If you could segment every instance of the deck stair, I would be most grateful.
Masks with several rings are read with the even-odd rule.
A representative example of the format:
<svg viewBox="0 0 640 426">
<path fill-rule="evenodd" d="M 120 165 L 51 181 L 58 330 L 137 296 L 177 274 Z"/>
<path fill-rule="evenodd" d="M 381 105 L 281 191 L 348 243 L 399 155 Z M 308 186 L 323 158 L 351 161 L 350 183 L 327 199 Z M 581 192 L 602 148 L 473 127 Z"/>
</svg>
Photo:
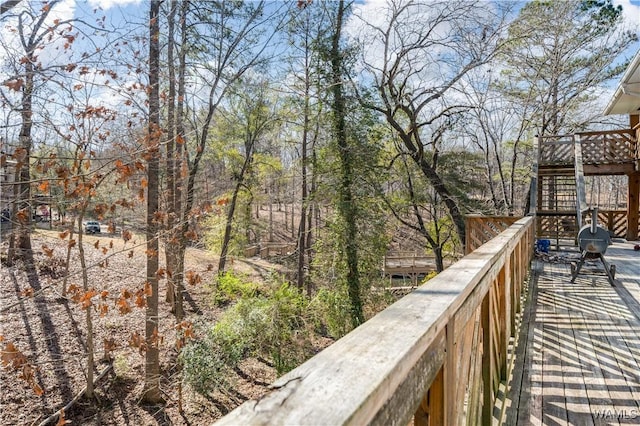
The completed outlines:
<svg viewBox="0 0 640 426">
<path fill-rule="evenodd" d="M 582 224 L 583 218 L 587 209 L 586 202 L 584 175 L 582 160 L 582 149 L 579 135 L 544 136 L 538 138 L 537 191 L 536 199 L 537 233 L 538 238 L 554 240 L 558 248 L 562 240 L 574 240 Z"/>
</svg>

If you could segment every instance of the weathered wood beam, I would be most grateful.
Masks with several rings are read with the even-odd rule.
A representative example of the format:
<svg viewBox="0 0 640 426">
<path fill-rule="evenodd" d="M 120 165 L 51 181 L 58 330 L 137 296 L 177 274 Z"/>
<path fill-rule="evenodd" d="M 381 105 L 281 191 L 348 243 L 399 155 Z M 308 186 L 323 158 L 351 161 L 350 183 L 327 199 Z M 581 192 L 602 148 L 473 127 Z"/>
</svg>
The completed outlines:
<svg viewBox="0 0 640 426">
<path fill-rule="evenodd" d="M 636 169 L 632 161 L 627 163 L 617 164 L 584 164 L 583 168 L 585 176 L 606 175 L 621 175 L 628 174 L 634 171 Z"/>
<path fill-rule="evenodd" d="M 636 172 L 628 175 L 628 192 L 627 215 L 627 232 L 626 239 L 630 241 L 638 240 L 639 230 L 639 221 L 640 199 L 640 172 Z"/>
</svg>

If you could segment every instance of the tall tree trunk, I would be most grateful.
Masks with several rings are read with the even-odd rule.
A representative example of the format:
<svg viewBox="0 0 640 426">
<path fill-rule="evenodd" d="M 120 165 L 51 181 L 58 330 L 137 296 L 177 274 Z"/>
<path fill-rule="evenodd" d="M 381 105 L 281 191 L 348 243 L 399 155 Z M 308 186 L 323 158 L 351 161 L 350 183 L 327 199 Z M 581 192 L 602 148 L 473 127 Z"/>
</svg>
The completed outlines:
<svg viewBox="0 0 640 426">
<path fill-rule="evenodd" d="M 344 0 L 339 0 L 335 31 L 332 37 L 332 43 L 330 55 L 331 59 L 333 103 L 333 125 L 341 163 L 341 180 L 339 190 L 339 200 L 338 210 L 344 222 L 345 230 L 344 241 L 347 269 L 347 284 L 349 297 L 351 305 L 351 320 L 354 328 L 364 322 L 364 317 L 360 289 L 358 264 L 356 210 L 354 202 L 352 183 L 353 179 L 353 156 L 347 139 L 345 118 L 346 112 L 345 99 L 343 93 L 343 68 L 342 53 L 340 45 L 342 25 L 345 12 L 345 5 Z"/>
<path fill-rule="evenodd" d="M 28 60 L 25 64 L 25 82 L 23 87 L 21 111 L 21 127 L 19 135 L 20 148 L 14 153 L 17 161 L 16 176 L 18 176 L 16 197 L 12 217 L 18 225 L 16 241 L 9 245 L 8 259 L 9 265 L 18 257 L 32 263 L 33 256 L 30 236 L 32 220 L 30 177 L 30 159 L 32 144 L 31 134 L 32 130 L 32 106 L 35 72 L 33 62 L 33 51 L 27 53 Z"/>
<path fill-rule="evenodd" d="M 184 316 L 183 300 L 184 280 L 184 265 L 186 249 L 186 234 L 181 231 L 187 227 L 181 224 L 186 224 L 187 213 L 183 209 L 183 180 L 181 173 L 184 161 L 184 146 L 186 139 L 183 123 L 186 88 L 186 63 L 187 41 L 187 16 L 190 4 L 188 0 L 182 0 L 180 9 L 181 41 L 179 56 L 178 81 L 178 93 L 176 113 L 176 160 L 174 164 L 175 182 L 173 198 L 174 210 L 177 222 L 175 226 L 177 242 L 176 247 L 176 263 L 174 264 L 173 277 L 175 288 L 175 314 L 178 321 L 182 320 Z"/>
<path fill-rule="evenodd" d="M 171 309 L 177 316 L 175 301 L 175 283 L 174 272 L 177 268 L 177 252 L 172 249 L 177 242 L 177 232 L 176 225 L 178 220 L 175 208 L 176 164 L 176 118 L 175 114 L 176 90 L 174 55 L 175 43 L 175 20 L 178 6 L 176 0 L 171 0 L 167 23 L 167 56 L 168 80 L 167 119 L 167 134 L 165 166 L 167 194 L 166 195 L 167 231 L 165 242 L 165 261 L 168 269 L 165 301 L 171 305 Z"/>
<path fill-rule="evenodd" d="M 147 142 L 147 182 L 146 247 L 147 262 L 146 273 L 147 285 L 151 292 L 147 296 L 145 338 L 147 347 L 145 358 L 145 381 L 143 393 L 143 398 L 146 403 L 157 404 L 163 401 L 160 389 L 160 373 L 159 350 L 158 280 L 157 273 L 159 265 L 157 222 L 155 215 L 158 211 L 159 169 L 159 141 L 161 133 L 160 125 L 159 86 L 159 18 L 160 0 L 151 0 L 150 5 L 149 28 L 149 115 Z"/>
<path fill-rule="evenodd" d="M 253 143 L 252 141 L 246 152 L 247 157 L 246 157 L 239 175 L 238 174 L 236 185 L 230 202 L 228 207 L 226 221 L 225 229 L 218 268 L 218 274 L 220 275 L 225 272 L 226 263 L 230 241 L 232 234 L 233 219 L 237 203 L 237 199 L 244 180 L 245 175 L 249 169 L 253 153 Z"/>
<path fill-rule="evenodd" d="M 92 307 L 90 306 L 85 309 L 85 316 L 87 327 L 87 338 L 86 342 L 87 346 L 87 361 L 86 366 L 87 370 L 86 377 L 86 391 L 85 396 L 88 398 L 92 398 L 94 393 L 94 350 L 92 312 Z M 87 206 L 85 202 L 81 213 L 78 217 L 77 222 L 78 228 L 80 231 L 78 235 L 78 243 L 79 257 L 81 266 L 83 286 L 83 290 L 85 293 L 90 290 L 83 242 L 82 223 Z"/>
</svg>

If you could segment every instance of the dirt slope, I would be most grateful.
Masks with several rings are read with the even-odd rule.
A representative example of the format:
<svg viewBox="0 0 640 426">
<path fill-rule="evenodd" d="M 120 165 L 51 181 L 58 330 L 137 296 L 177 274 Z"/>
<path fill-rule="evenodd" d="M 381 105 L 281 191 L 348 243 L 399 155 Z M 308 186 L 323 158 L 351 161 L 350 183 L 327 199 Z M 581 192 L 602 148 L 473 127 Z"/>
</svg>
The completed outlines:
<svg viewBox="0 0 640 426">
<path fill-rule="evenodd" d="M 176 355 L 174 321 L 167 304 L 162 304 L 160 317 L 162 374 L 162 387 L 167 403 L 165 407 L 144 407 L 137 403 L 143 387 L 144 355 L 128 344 L 133 331 L 144 334 L 144 309 L 136 307 L 132 297 L 130 313 L 120 314 L 115 304 L 124 289 L 134 292 L 143 287 L 145 273 L 144 252 L 141 240 L 125 242 L 117 236 L 84 236 L 90 286 L 99 292 L 108 291 L 105 304 L 109 306 L 109 313 L 102 318 L 94 311 L 96 358 L 102 357 L 105 339 L 114 341 L 116 347 L 113 352 L 113 370 L 99 384 L 95 403 L 83 401 L 64 416 L 74 424 L 133 424 L 206 424 L 219 417 L 246 399 L 258 397 L 275 377 L 274 369 L 255 360 L 246 361 L 238 372 L 237 386 L 228 392 L 205 399 L 186 388 L 183 393 L 183 414 L 178 413 L 178 374 L 173 368 Z M 39 397 L 28 383 L 8 368 L 0 368 L 0 416 L 5 424 L 18 425 L 38 424 L 73 398 L 85 386 L 84 369 L 86 354 L 86 314 L 79 304 L 61 295 L 67 242 L 60 239 L 57 232 L 40 230 L 34 234 L 33 246 L 36 251 L 34 274 L 27 274 L 25 265 L 10 267 L 3 264 L 0 276 L 0 333 L 3 348 L 11 341 L 35 368 L 34 380 L 45 392 Z M 213 278 L 218 259 L 205 251 L 190 248 L 187 257 L 187 269 L 202 276 L 202 284 L 189 286 L 185 304 L 188 319 L 195 322 L 214 320 L 222 311 L 210 303 L 210 294 L 206 286 Z M 262 260 L 236 260 L 230 266 L 235 270 L 258 278 L 279 267 Z M 77 267 L 70 271 L 69 285 L 81 286 L 81 270 Z M 109 364 L 103 362 L 98 365 L 97 373 Z M 164 279 L 161 283 L 161 300 L 164 300 Z M 2 254 L 6 256 L 6 241 L 2 241 Z M 73 256 L 79 254 L 75 246 Z"/>
</svg>

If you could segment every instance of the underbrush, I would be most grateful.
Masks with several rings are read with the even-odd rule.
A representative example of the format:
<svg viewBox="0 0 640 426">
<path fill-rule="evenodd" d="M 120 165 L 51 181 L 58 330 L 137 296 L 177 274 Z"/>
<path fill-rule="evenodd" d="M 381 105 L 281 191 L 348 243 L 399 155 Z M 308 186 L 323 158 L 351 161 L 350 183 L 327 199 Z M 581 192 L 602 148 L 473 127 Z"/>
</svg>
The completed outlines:
<svg viewBox="0 0 640 426">
<path fill-rule="evenodd" d="M 199 328 L 201 338 L 190 343 L 182 351 L 181 358 L 185 382 L 198 392 L 205 395 L 220 389 L 229 389 L 233 384 L 236 370 L 240 362 L 248 358 L 262 359 L 273 366 L 279 375 L 291 370 L 323 348 L 316 343 L 323 338 L 339 339 L 352 329 L 349 313 L 349 300 L 346 292 L 335 289 L 322 289 L 312 299 L 281 278 L 274 276 L 263 286 L 250 282 L 244 277 L 227 273 L 219 279 L 213 297 L 215 303 L 230 303 L 229 307 L 216 324 L 201 324 Z M 371 301 L 378 310 L 389 304 L 388 298 L 379 297 Z"/>
</svg>

